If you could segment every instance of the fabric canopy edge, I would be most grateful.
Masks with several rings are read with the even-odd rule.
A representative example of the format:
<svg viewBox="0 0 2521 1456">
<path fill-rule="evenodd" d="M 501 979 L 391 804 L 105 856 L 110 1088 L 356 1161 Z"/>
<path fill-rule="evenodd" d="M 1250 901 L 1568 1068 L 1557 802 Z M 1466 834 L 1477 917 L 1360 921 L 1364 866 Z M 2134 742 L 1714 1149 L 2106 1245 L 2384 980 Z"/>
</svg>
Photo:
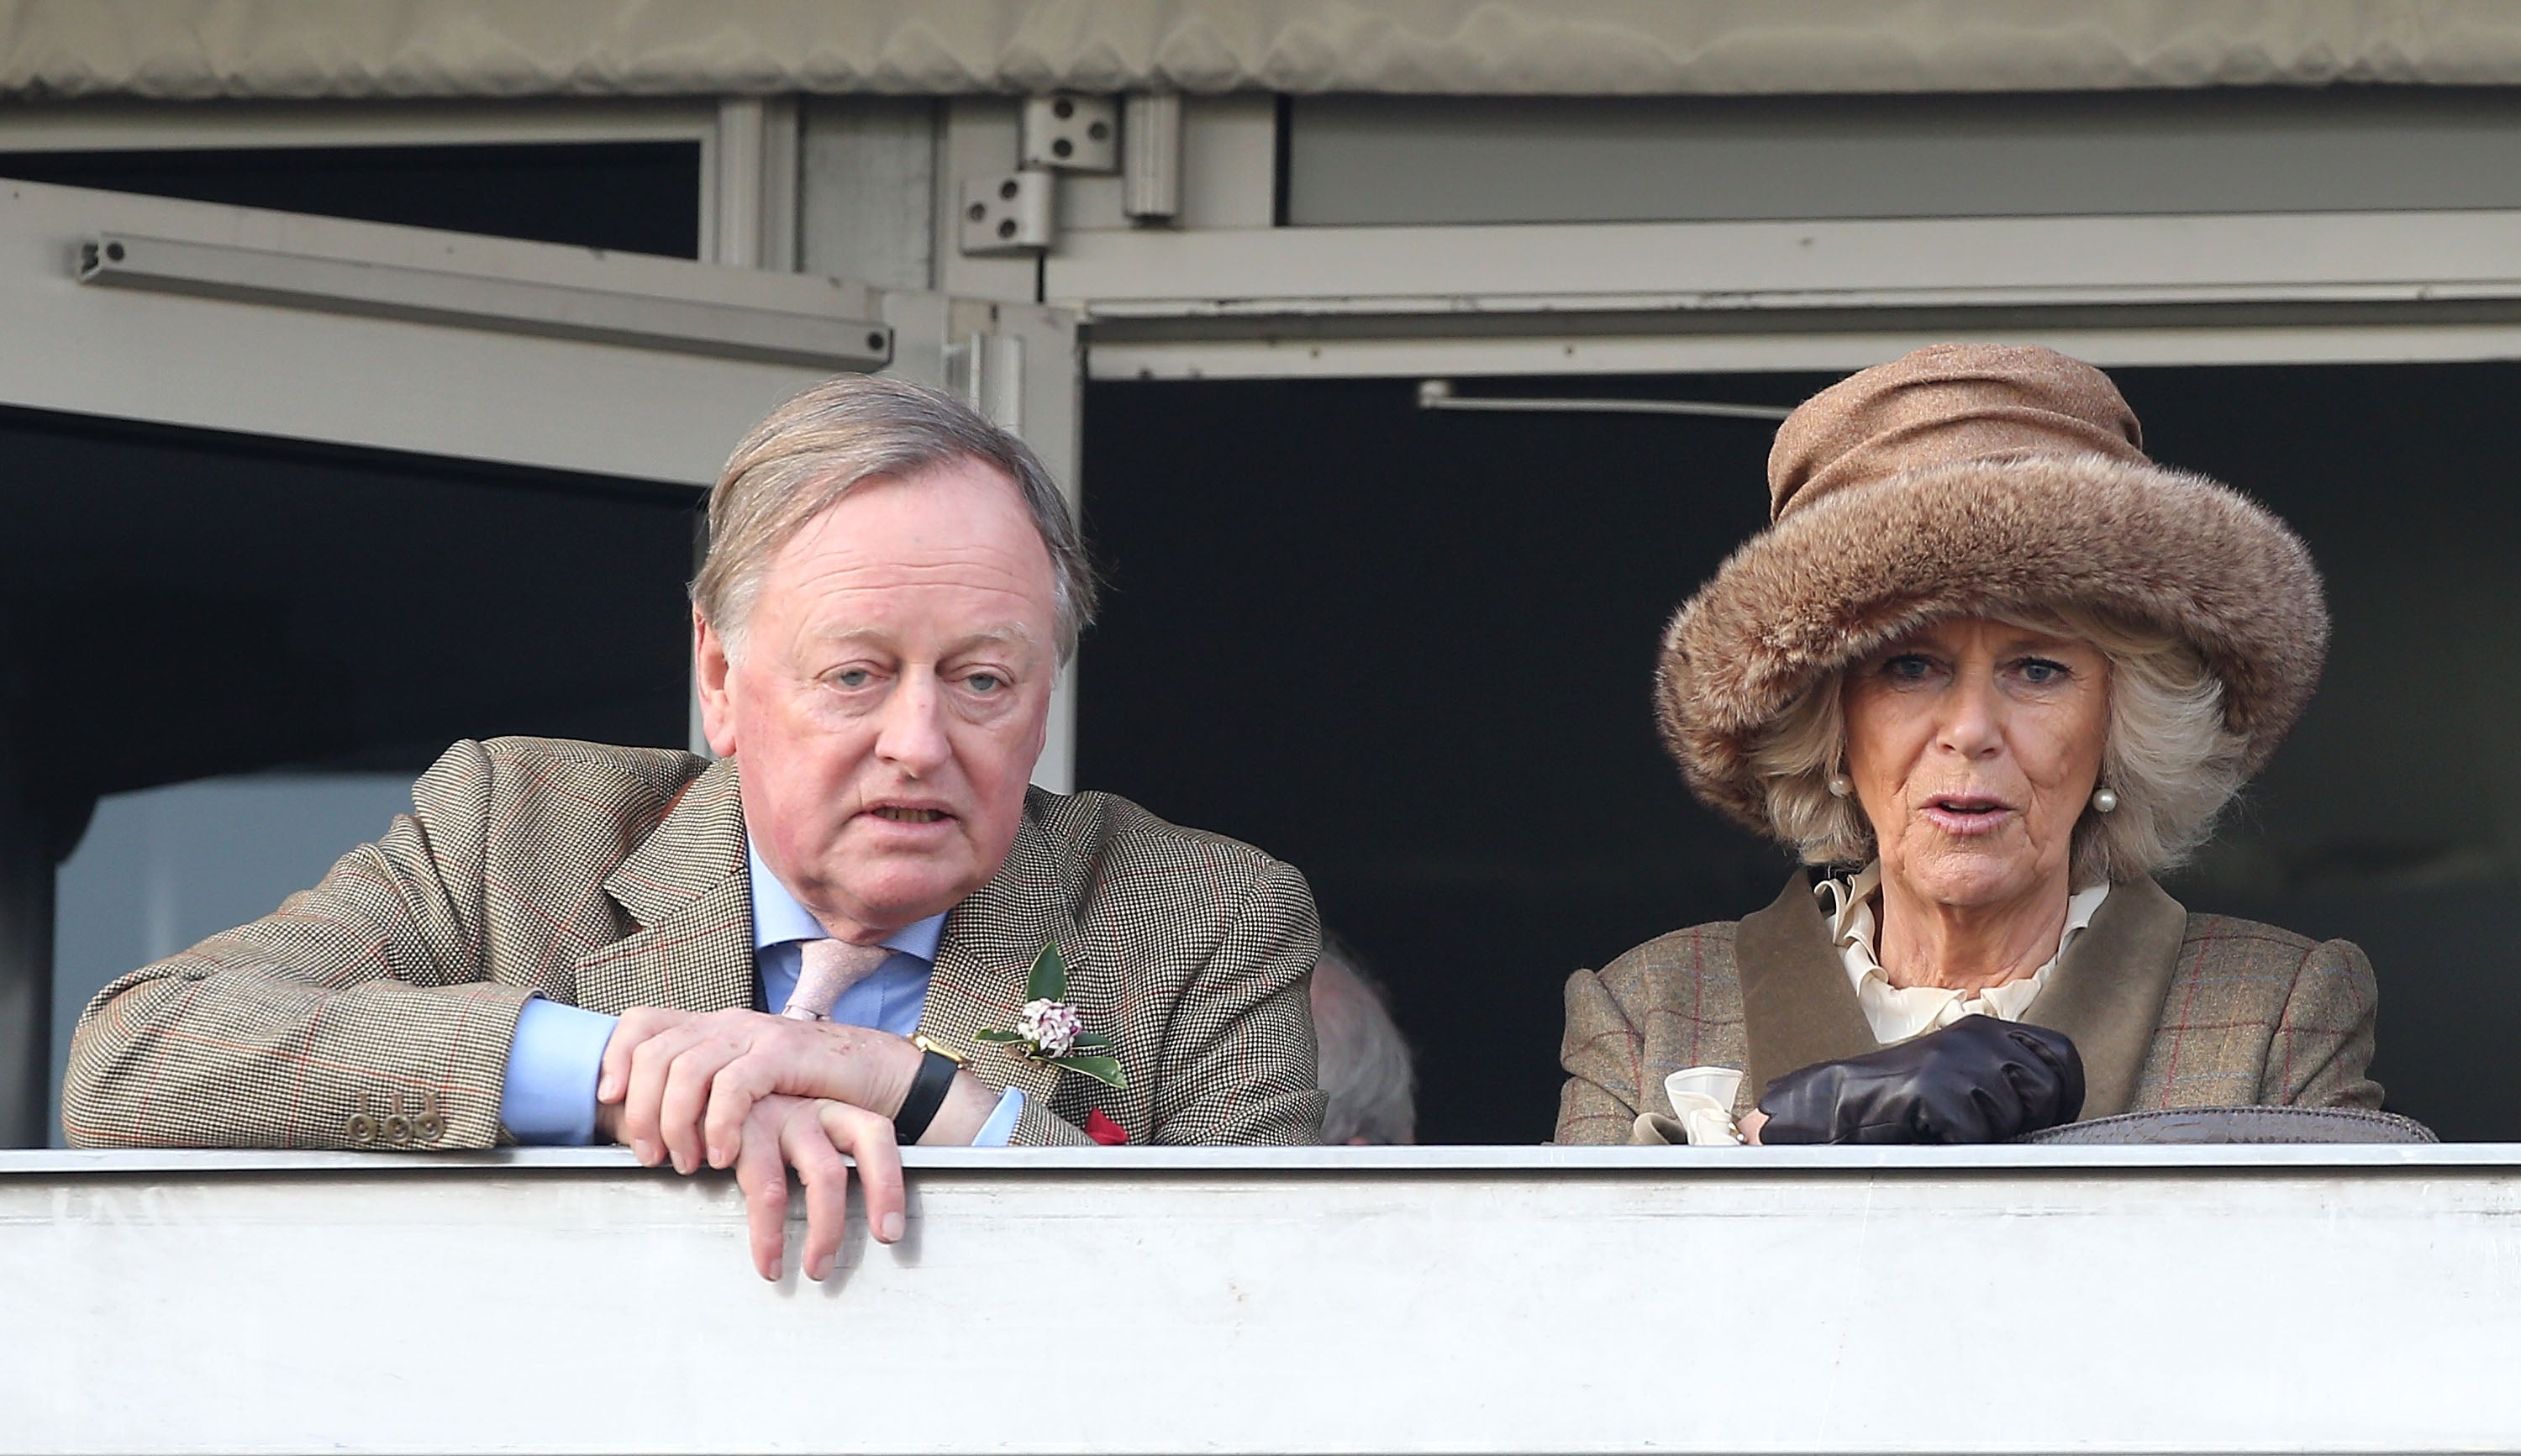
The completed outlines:
<svg viewBox="0 0 2521 1456">
<path fill-rule="evenodd" d="M 2498 0 L 1923 0 L 1865 6 L 1835 0 L 377 0 L 319 6 L 264 0 L 0 0 L 0 94 L 21 100 L 420 100 L 785 94 L 1011 95 L 1058 89 L 1516 96 L 1971 92 L 2350 84 L 2479 86 L 2521 83 L 2521 7 Z"/>
</svg>

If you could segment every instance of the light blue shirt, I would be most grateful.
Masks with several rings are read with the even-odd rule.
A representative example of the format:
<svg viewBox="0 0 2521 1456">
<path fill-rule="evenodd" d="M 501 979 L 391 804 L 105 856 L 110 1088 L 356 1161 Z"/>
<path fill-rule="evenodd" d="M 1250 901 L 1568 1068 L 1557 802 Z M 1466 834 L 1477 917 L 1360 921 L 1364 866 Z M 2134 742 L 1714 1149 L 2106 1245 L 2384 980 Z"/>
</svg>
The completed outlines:
<svg viewBox="0 0 2521 1456">
<path fill-rule="evenodd" d="M 594 1140 L 595 1087 L 602 1056 L 619 1019 L 536 997 L 526 1002 L 511 1045 L 501 1099 L 501 1122 L 522 1143 L 586 1145 Z M 909 1037 L 918 1028 L 945 918 L 943 913 L 906 927 L 882 942 L 894 952 L 877 969 L 845 990 L 832 1009 L 831 1020 Z M 748 842 L 756 969 L 764 1006 L 783 1007 L 799 977 L 802 941 L 829 937 L 826 931 L 761 861 Z M 1024 1105 L 1022 1091 L 1010 1087 L 974 1139 L 974 1147 L 1003 1147 L 1010 1139 Z"/>
</svg>

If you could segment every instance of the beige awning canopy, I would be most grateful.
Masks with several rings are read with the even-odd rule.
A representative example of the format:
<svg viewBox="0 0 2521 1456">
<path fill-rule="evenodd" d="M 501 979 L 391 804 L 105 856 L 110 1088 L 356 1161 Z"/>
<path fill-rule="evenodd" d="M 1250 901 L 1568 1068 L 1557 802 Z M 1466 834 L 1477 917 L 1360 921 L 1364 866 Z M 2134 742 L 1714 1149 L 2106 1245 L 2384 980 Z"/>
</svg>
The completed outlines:
<svg viewBox="0 0 2521 1456">
<path fill-rule="evenodd" d="M 1057 88 L 1527 95 L 2063 90 L 2356 82 L 2473 85 L 2521 84 L 2521 4 L 2498 0 L 0 0 L 0 94 L 25 98 L 266 99 L 1027 92 Z"/>
</svg>

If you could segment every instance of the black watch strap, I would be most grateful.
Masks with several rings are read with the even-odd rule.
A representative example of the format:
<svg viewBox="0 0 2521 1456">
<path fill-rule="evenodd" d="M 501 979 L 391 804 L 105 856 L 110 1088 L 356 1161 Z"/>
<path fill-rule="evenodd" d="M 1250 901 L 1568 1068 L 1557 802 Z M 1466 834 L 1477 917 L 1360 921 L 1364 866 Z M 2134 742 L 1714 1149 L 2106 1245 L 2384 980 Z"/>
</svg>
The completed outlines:
<svg viewBox="0 0 2521 1456">
<path fill-rule="evenodd" d="M 956 1060 L 932 1046 L 923 1044 L 923 1062 L 894 1120 L 897 1145 L 904 1146 L 914 1145 L 929 1127 L 950 1089 L 959 1067 Z"/>
</svg>

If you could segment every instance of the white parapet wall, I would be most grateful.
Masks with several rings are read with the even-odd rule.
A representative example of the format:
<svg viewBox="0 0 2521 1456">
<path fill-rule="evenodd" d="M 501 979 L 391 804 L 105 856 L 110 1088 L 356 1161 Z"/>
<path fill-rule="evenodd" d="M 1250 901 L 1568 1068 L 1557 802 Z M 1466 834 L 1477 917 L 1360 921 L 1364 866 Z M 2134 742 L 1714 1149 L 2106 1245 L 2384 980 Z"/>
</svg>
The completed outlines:
<svg viewBox="0 0 2521 1456">
<path fill-rule="evenodd" d="M 726 1178 L 644 1171 L 611 1149 L 475 1156 L 0 1153 L 0 1451 L 1318 1452 L 2468 1450 L 2521 1446 L 2521 1146 L 2413 1148 L 1814 1150 L 1566 1149 L 913 1151 L 909 1237 L 887 1249 L 853 1225 L 833 1283 L 763 1282 L 750 1271 L 739 1197 Z"/>
</svg>

